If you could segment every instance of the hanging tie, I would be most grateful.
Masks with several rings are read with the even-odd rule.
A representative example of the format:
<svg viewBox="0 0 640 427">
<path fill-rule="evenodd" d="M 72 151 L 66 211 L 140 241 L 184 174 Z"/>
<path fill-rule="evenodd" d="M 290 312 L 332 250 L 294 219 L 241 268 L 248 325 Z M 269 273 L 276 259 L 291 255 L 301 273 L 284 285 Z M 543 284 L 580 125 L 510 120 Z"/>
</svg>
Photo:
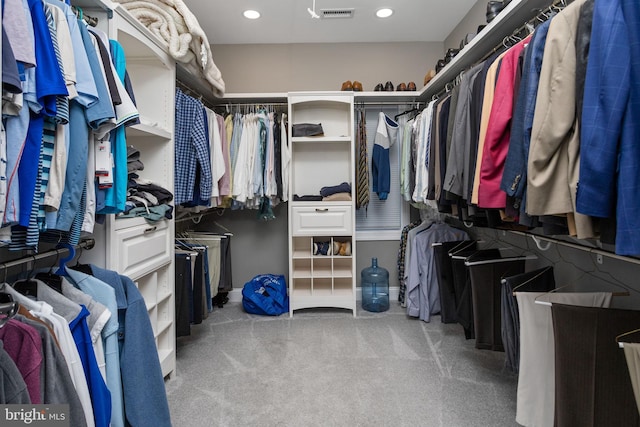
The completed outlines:
<svg viewBox="0 0 640 427">
<path fill-rule="evenodd" d="M 356 171 L 356 209 L 366 208 L 369 202 L 369 178 L 368 163 L 367 146 L 366 123 L 364 110 L 360 110 L 360 114 L 358 126 L 357 139 L 357 153 L 358 161 Z"/>
</svg>

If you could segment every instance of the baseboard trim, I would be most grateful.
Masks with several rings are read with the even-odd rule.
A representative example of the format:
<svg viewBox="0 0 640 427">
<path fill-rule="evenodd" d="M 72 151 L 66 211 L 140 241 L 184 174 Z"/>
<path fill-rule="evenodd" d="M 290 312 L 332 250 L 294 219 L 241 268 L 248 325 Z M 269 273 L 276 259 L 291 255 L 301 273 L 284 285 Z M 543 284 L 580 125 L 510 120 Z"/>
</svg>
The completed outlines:
<svg viewBox="0 0 640 427">
<path fill-rule="evenodd" d="M 242 302 L 242 288 L 237 288 L 229 292 L 229 302 Z M 389 287 L 389 295 L 390 301 L 397 301 L 399 294 L 399 287 Z M 357 292 L 356 297 L 357 301 L 361 301 L 361 288 L 357 286 L 356 291 Z"/>
</svg>

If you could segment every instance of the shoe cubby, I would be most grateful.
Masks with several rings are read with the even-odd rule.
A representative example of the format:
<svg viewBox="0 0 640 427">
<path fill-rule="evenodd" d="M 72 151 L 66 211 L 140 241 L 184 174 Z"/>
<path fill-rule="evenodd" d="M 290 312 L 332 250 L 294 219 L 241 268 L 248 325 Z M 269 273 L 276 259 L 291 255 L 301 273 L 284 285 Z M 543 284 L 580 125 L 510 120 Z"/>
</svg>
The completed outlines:
<svg viewBox="0 0 640 427">
<path fill-rule="evenodd" d="M 337 236 L 306 236 L 291 238 L 291 250 L 292 256 L 291 263 L 290 304 L 295 304 L 296 309 L 300 308 L 321 307 L 341 307 L 349 303 L 353 294 L 354 278 L 354 258 L 351 254 L 347 255 L 340 255 L 338 248 L 350 248 L 352 244 L 351 237 Z M 335 247 L 339 252 L 334 252 Z"/>
<path fill-rule="evenodd" d="M 316 257 L 313 261 L 313 266 L 312 273 L 313 277 L 318 279 L 323 278 L 331 278 L 333 273 L 332 268 L 332 259 L 329 257 Z"/>
</svg>

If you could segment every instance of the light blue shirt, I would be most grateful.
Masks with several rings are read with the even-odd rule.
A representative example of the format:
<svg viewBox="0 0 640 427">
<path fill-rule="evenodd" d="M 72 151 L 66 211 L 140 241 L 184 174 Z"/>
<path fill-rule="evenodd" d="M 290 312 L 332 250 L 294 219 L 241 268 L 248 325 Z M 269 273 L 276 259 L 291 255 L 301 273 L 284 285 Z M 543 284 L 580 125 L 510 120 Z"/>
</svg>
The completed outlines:
<svg viewBox="0 0 640 427">
<path fill-rule="evenodd" d="M 66 269 L 69 282 L 108 308 L 112 315 L 101 332 L 104 347 L 106 370 L 106 382 L 111 394 L 112 405 L 111 418 L 111 427 L 124 427 L 124 416 L 123 397 L 117 334 L 119 326 L 117 312 L 118 314 L 118 307 L 114 289 L 109 285 L 94 277 L 72 269 Z"/>
<path fill-rule="evenodd" d="M 63 10 L 69 27 L 73 49 L 76 75 L 76 79 L 75 88 L 78 94 L 76 99 L 78 103 L 85 107 L 92 105 L 98 101 L 98 92 L 90 66 L 88 57 L 83 42 L 79 27 L 77 18 L 70 6 L 57 0 L 44 0 L 48 3 L 53 4 Z"/>
</svg>

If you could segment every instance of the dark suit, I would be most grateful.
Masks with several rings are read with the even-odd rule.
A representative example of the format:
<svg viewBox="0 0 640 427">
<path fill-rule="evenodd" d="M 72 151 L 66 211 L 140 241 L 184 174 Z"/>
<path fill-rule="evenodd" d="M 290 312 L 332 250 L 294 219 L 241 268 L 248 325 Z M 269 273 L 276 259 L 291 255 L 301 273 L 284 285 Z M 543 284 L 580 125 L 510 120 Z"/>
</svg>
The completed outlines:
<svg viewBox="0 0 640 427">
<path fill-rule="evenodd" d="M 544 51 L 544 47 L 550 23 L 549 19 L 537 27 L 528 46 L 524 62 L 523 76 L 517 97 L 513 120 L 511 138 L 502 178 L 501 187 L 508 195 L 520 199 L 524 199 L 526 187 L 526 178 L 528 155 L 540 73 Z"/>
<path fill-rule="evenodd" d="M 624 255 L 640 255 L 640 167 L 640 42 L 640 7 L 635 0 L 595 1 L 590 50 L 587 66 L 582 117 L 581 152 L 581 166 L 577 199 L 577 212 L 598 217 L 617 217 L 616 253 Z"/>
</svg>

